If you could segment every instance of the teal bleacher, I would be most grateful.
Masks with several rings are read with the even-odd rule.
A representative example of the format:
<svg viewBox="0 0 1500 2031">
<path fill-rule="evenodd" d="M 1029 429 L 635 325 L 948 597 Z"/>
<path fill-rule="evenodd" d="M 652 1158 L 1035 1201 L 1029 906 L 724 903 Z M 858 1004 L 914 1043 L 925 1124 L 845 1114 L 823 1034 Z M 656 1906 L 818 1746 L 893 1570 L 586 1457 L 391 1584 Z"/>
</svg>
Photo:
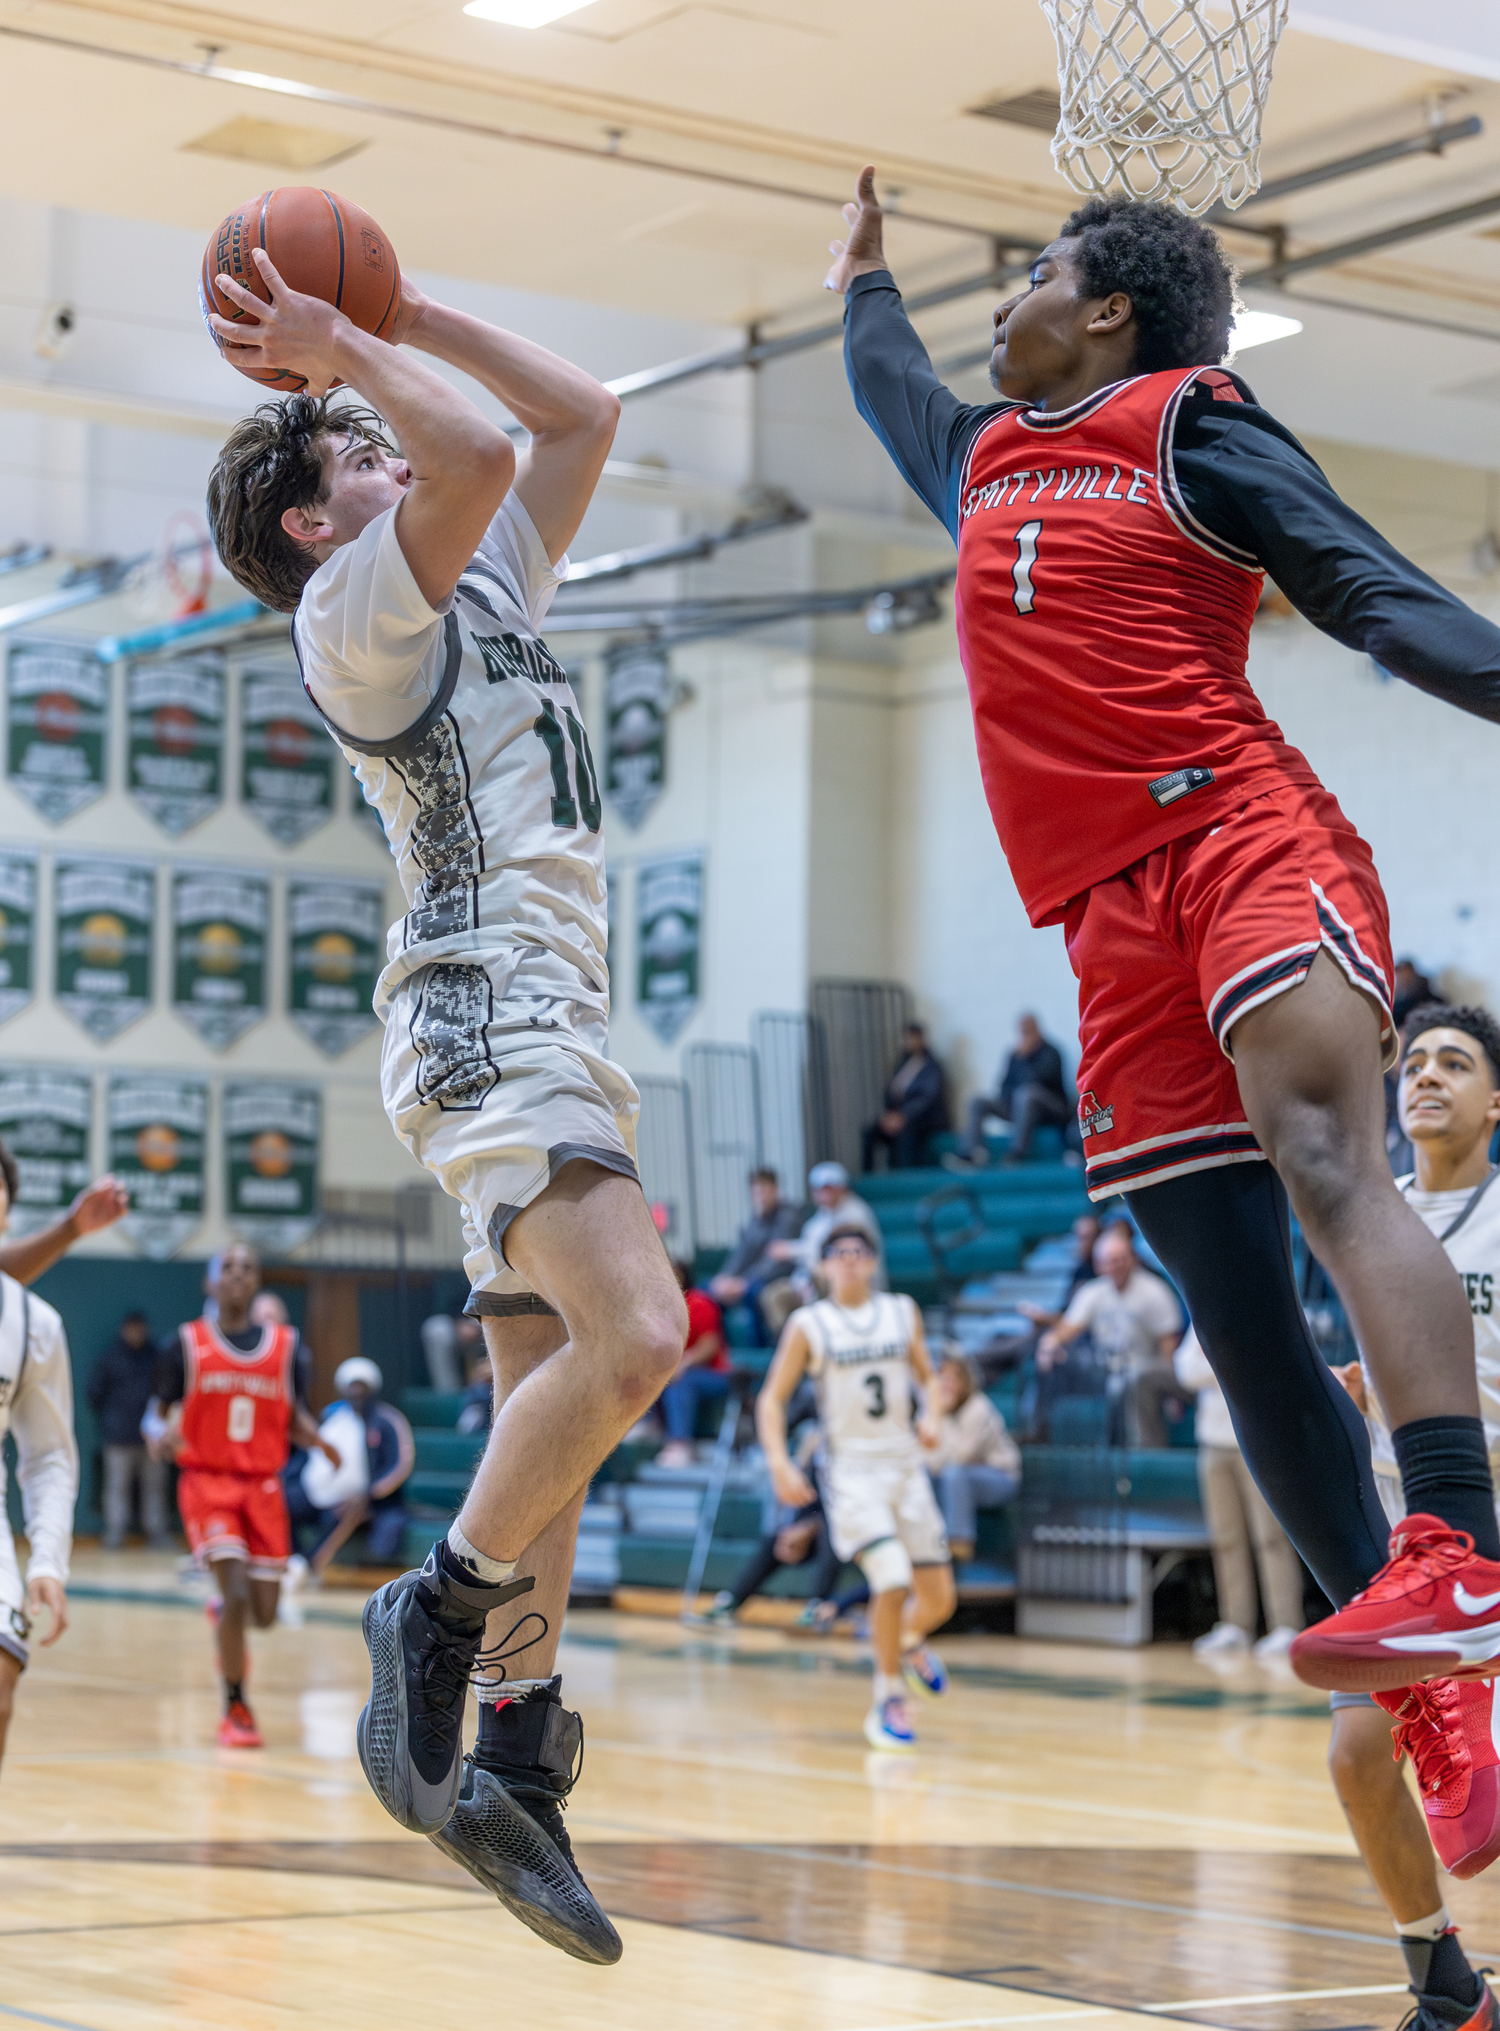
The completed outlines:
<svg viewBox="0 0 1500 2031">
<path fill-rule="evenodd" d="M 885 1238 L 888 1273 L 892 1288 L 908 1292 L 922 1304 L 936 1303 L 944 1295 L 932 1254 L 918 1221 L 918 1206 L 933 1194 L 951 1195 L 935 1216 L 938 1241 L 973 1224 L 976 1204 L 984 1232 L 949 1255 L 949 1269 L 957 1281 L 1020 1268 L 1025 1254 L 1042 1239 L 1067 1233 L 1076 1218 L 1091 1209 L 1080 1170 L 1057 1159 L 1042 1158 L 1006 1166 L 993 1162 L 981 1170 L 959 1174 L 938 1167 L 869 1174 L 854 1180 L 854 1190 L 873 1207 Z"/>
</svg>

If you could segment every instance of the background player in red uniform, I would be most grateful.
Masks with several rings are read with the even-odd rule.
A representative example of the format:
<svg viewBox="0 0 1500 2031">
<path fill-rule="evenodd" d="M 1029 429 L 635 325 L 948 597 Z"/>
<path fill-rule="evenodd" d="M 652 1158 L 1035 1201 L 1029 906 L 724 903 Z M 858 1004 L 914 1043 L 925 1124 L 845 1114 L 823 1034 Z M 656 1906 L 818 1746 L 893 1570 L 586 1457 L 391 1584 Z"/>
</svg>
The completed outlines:
<svg viewBox="0 0 1500 2031">
<path fill-rule="evenodd" d="M 272 1322 L 256 1326 L 249 1316 L 261 1277 L 259 1258 L 247 1244 L 235 1243 L 223 1252 L 208 1290 L 217 1302 L 217 1318 L 189 1320 L 162 1350 L 156 1390 L 167 1417 L 179 1467 L 178 1504 L 190 1547 L 210 1568 L 218 1585 L 217 1650 L 225 1687 L 225 1715 L 217 1734 L 221 1746 L 258 1747 L 263 1742 L 244 1695 L 247 1621 L 266 1629 L 276 1617 L 281 1578 L 292 1546 L 281 1475 L 293 1441 L 323 1451 L 337 1467 L 338 1453 L 321 1438 L 306 1404 L 307 1358 L 294 1327 Z"/>
<path fill-rule="evenodd" d="M 1218 363 L 1229 349 L 1234 277 L 1212 232 L 1168 208 L 1096 199 L 1075 213 L 995 319 L 994 406 L 965 406 L 937 378 L 889 276 L 869 169 L 827 284 L 848 294 L 846 362 L 858 407 L 959 545 L 958 623 L 987 795 L 1011 868 L 1034 923 L 1064 922 L 1081 1000 L 1081 1120 L 1093 1193 L 1127 1188 L 1137 1221 L 1180 1287 L 1230 1403 L 1244 1452 L 1274 1509 L 1334 1601 L 1348 1603 L 1383 1565 L 1386 1535 L 1364 1432 L 1309 1336 L 1292 1280 L 1284 1185 L 1310 1244 L 1342 1294 L 1387 1410 L 1410 1513 L 1380 1586 L 1297 1640 L 1293 1662 L 1316 1683 L 1384 1688 L 1500 1651 L 1500 1551 L 1464 1294 L 1434 1238 L 1396 1192 L 1384 1154 L 1381 1064 L 1394 1053 L 1387 911 L 1366 847 L 1257 701 L 1244 672 L 1263 569 L 1311 621 L 1393 673 L 1486 718 L 1500 718 L 1500 633 L 1407 562 L 1338 499 L 1310 457 Z"/>
</svg>

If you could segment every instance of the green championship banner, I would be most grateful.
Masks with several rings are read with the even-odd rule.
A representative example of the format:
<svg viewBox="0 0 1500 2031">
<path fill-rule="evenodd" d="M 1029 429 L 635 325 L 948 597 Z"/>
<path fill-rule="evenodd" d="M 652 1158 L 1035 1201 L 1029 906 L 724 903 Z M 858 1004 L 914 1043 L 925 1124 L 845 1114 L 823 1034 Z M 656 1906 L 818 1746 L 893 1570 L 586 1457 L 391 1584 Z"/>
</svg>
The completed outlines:
<svg viewBox="0 0 1500 2031">
<path fill-rule="evenodd" d="M 292 846 L 326 822 L 331 815 L 335 748 L 294 669 L 248 669 L 241 677 L 242 800 L 246 808 L 279 843 Z"/>
<path fill-rule="evenodd" d="M 342 1053 L 377 1024 L 372 1007 L 374 989 L 385 959 L 385 906 L 383 886 L 373 880 L 288 878 L 286 893 L 289 944 L 289 1015 L 316 1046 L 332 1057 Z"/>
<path fill-rule="evenodd" d="M 156 883 L 154 865 L 118 859 L 58 857 L 54 865 L 55 996 L 62 1008 L 102 1044 L 121 1032 L 145 1012 L 151 1000 Z"/>
<path fill-rule="evenodd" d="M 174 1254 L 200 1225 L 204 1215 L 204 1168 L 208 1093 L 205 1081 L 147 1073 L 122 1073 L 111 1076 L 107 1093 L 108 1166 L 129 1194 L 130 1210 L 120 1225 L 141 1254 L 163 1260 Z"/>
<path fill-rule="evenodd" d="M 316 1086 L 262 1082 L 226 1083 L 223 1092 L 223 1126 L 226 1175 L 226 1218 L 231 1227 L 274 1254 L 287 1252 L 310 1235 L 318 1220 L 318 1178 L 321 1125 L 321 1092 Z"/>
<path fill-rule="evenodd" d="M 669 855 L 640 864 L 637 875 L 637 995 L 640 1014 L 664 1044 L 671 1044 L 697 1011 L 699 1000 L 703 866 L 701 851 Z"/>
<path fill-rule="evenodd" d="M 266 953 L 270 905 L 269 878 L 212 869 L 181 868 L 173 871 L 171 893 L 173 973 L 172 1004 L 175 1013 L 192 1026 L 212 1049 L 224 1050 L 266 1014 Z"/>
<path fill-rule="evenodd" d="M 9 648 L 6 679 L 6 770 L 13 786 L 45 818 L 56 824 L 100 797 L 106 784 L 108 724 L 108 668 L 84 648 L 16 642 Z"/>
<path fill-rule="evenodd" d="M 31 1000 L 33 989 L 33 967 L 37 865 L 34 854 L 0 849 L 0 1023 L 10 1018 Z"/>
<path fill-rule="evenodd" d="M 632 829 L 640 828 L 665 786 L 667 717 L 677 692 L 666 651 L 648 644 L 627 644 L 611 650 L 605 660 L 607 728 L 605 787 L 612 805 Z"/>
<path fill-rule="evenodd" d="M 127 785 L 130 794 L 168 834 L 178 836 L 210 815 L 222 801 L 225 677 L 222 662 L 213 656 L 137 663 L 129 668 L 126 680 L 128 734 Z"/>
<path fill-rule="evenodd" d="M 21 1238 L 61 1217 L 89 1180 L 89 1134 L 92 1104 L 92 1080 L 86 1076 L 42 1067 L 0 1071 L 0 1137 L 16 1159 L 20 1182 L 8 1229 L 11 1238 Z"/>
</svg>

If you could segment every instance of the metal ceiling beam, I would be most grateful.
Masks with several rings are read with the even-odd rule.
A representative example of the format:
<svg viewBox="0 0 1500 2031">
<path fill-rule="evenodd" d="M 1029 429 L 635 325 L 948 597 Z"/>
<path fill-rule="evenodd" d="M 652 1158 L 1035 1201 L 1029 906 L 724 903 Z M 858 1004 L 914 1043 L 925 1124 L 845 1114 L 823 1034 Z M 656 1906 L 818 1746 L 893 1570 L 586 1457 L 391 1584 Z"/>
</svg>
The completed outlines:
<svg viewBox="0 0 1500 2031">
<path fill-rule="evenodd" d="M 571 566 L 564 587 L 625 577 L 641 571 L 707 559 L 723 546 L 808 521 L 810 512 L 788 495 L 766 490 L 766 496 L 724 528 L 683 539 L 606 553 Z"/>
<path fill-rule="evenodd" d="M 1409 241 L 1433 236 L 1500 212 L 1500 192 L 1478 200 L 1302 254 L 1275 259 L 1263 267 L 1240 275 L 1241 286 L 1278 287 L 1292 276 L 1336 265 Z"/>
<path fill-rule="evenodd" d="M 1480 135 L 1485 130 L 1482 118 L 1474 116 L 1430 127 L 1419 134 L 1310 167 L 1304 171 L 1264 182 L 1238 211 L 1216 204 L 1203 217 L 1213 226 L 1267 233 L 1282 229 L 1252 225 L 1243 219 L 1243 210 L 1422 153 L 1441 157 L 1448 146 L 1458 141 Z"/>
</svg>

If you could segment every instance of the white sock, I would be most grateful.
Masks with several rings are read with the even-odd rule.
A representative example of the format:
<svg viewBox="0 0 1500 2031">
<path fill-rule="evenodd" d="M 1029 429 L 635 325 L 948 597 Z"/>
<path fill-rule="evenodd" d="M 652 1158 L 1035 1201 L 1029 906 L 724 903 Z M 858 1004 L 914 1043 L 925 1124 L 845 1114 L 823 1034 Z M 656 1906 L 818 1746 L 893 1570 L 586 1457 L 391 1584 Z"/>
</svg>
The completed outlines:
<svg viewBox="0 0 1500 2031">
<path fill-rule="evenodd" d="M 905 1689 L 903 1681 L 899 1674 L 887 1675 L 877 1670 L 874 1675 L 872 1704 L 878 1707 L 890 1696 L 904 1696 Z"/>
<path fill-rule="evenodd" d="M 1428 1916 L 1408 1922 L 1398 1922 L 1395 1928 L 1399 1937 L 1434 1941 L 1448 1930 L 1452 1922 L 1445 1906 L 1440 1906 L 1436 1912 Z"/>
<path fill-rule="evenodd" d="M 447 1541 L 449 1548 L 460 1561 L 473 1572 L 476 1578 L 485 1584 L 500 1585 L 514 1577 L 516 1561 L 499 1560 L 486 1555 L 470 1542 L 455 1521 L 449 1531 Z"/>
</svg>

